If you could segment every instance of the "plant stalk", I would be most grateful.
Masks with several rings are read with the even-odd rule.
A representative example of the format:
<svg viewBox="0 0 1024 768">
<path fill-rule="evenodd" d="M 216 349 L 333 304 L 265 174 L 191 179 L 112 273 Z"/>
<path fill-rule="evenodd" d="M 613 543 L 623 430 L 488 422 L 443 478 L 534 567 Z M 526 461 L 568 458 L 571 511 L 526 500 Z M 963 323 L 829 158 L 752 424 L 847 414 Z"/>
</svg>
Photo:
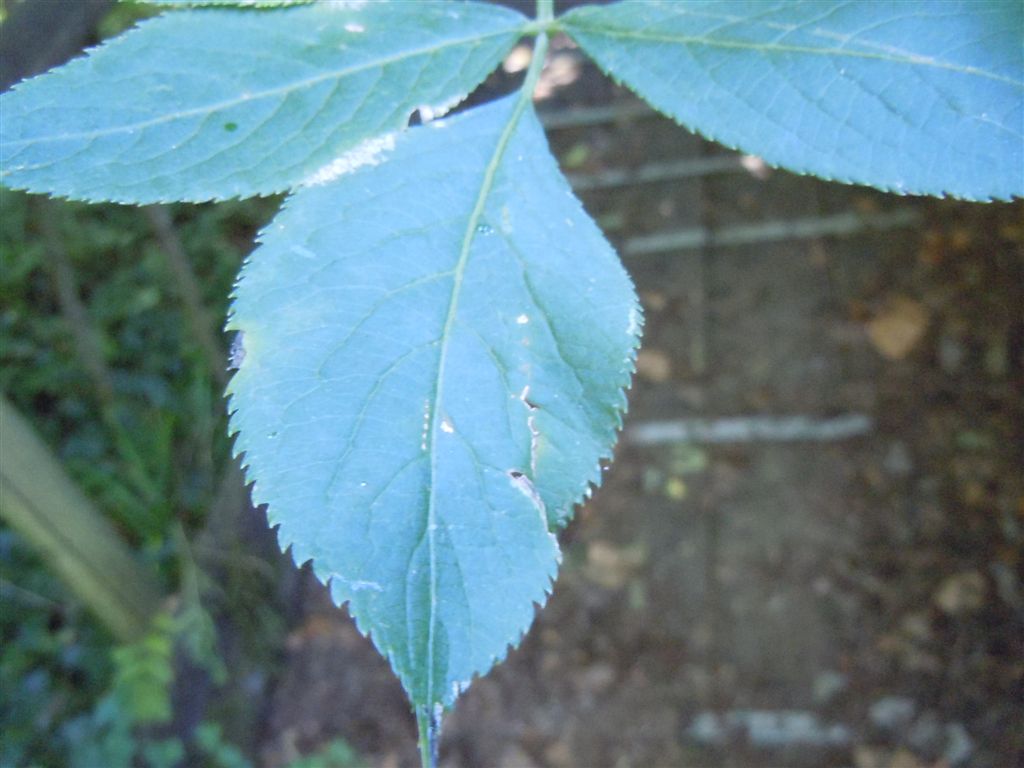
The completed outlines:
<svg viewBox="0 0 1024 768">
<path fill-rule="evenodd" d="M 164 598 L 159 584 L 150 571 L 136 560 L 135 554 L 107 520 L 68 476 L 58 460 L 24 417 L 0 394 L 0 435 L 3 439 L 0 454 L 0 516 L 43 556 L 46 562 L 71 590 L 77 594 L 120 642 L 135 642 L 147 635 L 152 617 Z"/>
<path fill-rule="evenodd" d="M 437 712 L 431 713 L 429 706 L 417 708 L 417 724 L 419 736 L 419 744 L 420 760 L 422 768 L 437 768 L 438 758 L 438 747 L 441 724 L 440 705 Z"/>
<path fill-rule="evenodd" d="M 547 31 L 554 18 L 553 0 L 537 0 L 537 19 L 523 34 L 536 34 L 532 59 L 509 124 L 504 131 L 495 152 L 500 155 L 520 118 L 532 101 L 532 96 L 542 71 L 548 47 Z M 419 754 L 422 768 L 437 768 L 439 739 L 443 712 L 442 707 L 432 703 L 416 706 Z M 493 166 L 484 180 L 481 201 L 493 182 Z M 479 216 L 481 204 L 479 202 L 470 225 Z M 432 692 L 428 685 L 428 699 Z"/>
<path fill-rule="evenodd" d="M 537 0 L 536 13 L 536 21 L 547 27 L 554 18 L 554 0 Z"/>
</svg>

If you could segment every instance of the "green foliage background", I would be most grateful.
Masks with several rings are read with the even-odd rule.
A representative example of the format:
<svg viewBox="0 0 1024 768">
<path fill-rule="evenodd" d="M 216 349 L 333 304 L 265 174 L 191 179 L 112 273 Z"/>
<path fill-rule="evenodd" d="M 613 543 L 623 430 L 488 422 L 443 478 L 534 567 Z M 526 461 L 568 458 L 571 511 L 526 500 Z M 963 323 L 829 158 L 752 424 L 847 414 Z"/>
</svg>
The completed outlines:
<svg viewBox="0 0 1024 768">
<path fill-rule="evenodd" d="M 223 681 L 223 664 L 208 609 L 227 614 L 245 636 L 250 658 L 234 659 L 236 673 L 266 663 L 281 640 L 281 621 L 261 595 L 273 590 L 274 574 L 230 544 L 211 552 L 210 520 L 225 473 L 232 472 L 219 376 L 192 333 L 181 286 L 146 212 L 122 207 L 50 203 L 2 189 L 0 203 L 0 387 L 58 455 L 67 470 L 162 580 L 170 597 L 148 638 L 130 646 L 119 646 L 15 532 L 0 526 L 0 687 L 4 692 L 0 715 L 0 765 L 129 765 L 133 759 L 152 766 L 176 764 L 186 746 L 201 765 L 249 765 L 233 742 L 244 743 L 253 712 L 236 690 L 221 690 L 210 709 L 219 721 L 202 724 L 187 746 L 169 734 L 175 654 L 184 655 Z M 190 259 L 209 318 L 222 318 L 233 277 L 258 225 L 268 217 L 277 201 L 264 200 L 215 206 L 185 207 L 172 213 L 176 230 Z M 72 276 L 88 322 L 82 327 L 62 306 L 54 276 L 61 269 Z M 98 339 L 99 359 L 90 359 L 80 343 L 83 333 Z M 203 570 L 217 567 L 216 586 Z"/>
</svg>

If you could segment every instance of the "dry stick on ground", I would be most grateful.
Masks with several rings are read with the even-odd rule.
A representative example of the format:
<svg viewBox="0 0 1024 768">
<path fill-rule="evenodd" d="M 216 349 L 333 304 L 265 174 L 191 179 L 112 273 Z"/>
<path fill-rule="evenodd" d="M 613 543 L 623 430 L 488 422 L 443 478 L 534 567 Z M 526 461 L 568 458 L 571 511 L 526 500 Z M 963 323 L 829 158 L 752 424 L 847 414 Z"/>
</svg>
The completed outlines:
<svg viewBox="0 0 1024 768">
<path fill-rule="evenodd" d="M 152 205 L 142 208 L 160 245 L 170 276 L 170 282 L 181 303 L 182 310 L 192 337 L 200 350 L 206 369 L 217 386 L 218 392 L 223 393 L 228 381 L 225 353 L 214 331 L 214 321 L 203 300 L 201 288 L 168 206 Z M 199 440 L 198 451 L 204 469 L 214 486 L 236 482 L 224 476 L 217 480 L 213 452 L 214 438 L 212 424 L 216 422 L 215 417 L 204 431 L 201 426 L 194 432 Z"/>
<path fill-rule="evenodd" d="M 116 395 L 112 377 L 105 361 L 102 339 L 80 297 L 74 269 L 65 252 L 62 235 L 57 224 L 62 214 L 59 206 L 44 198 L 33 200 L 35 216 L 40 223 L 46 248 L 47 263 L 53 280 L 60 310 L 64 318 L 67 329 L 73 340 L 76 357 L 89 379 L 99 404 L 100 416 L 123 457 L 135 491 L 140 495 L 140 504 L 150 507 L 160 499 L 160 491 L 148 475 L 143 461 L 131 437 L 124 428 L 118 416 Z"/>
<path fill-rule="evenodd" d="M 644 102 L 638 100 L 615 103 L 607 105 L 544 110 L 539 111 L 538 117 L 545 129 L 550 130 L 585 127 L 607 123 L 636 119 L 653 118 L 661 118 L 661 114 Z"/>
<path fill-rule="evenodd" d="M 783 416 L 752 415 L 709 419 L 696 418 L 643 422 L 626 427 L 624 440 L 632 445 L 645 446 L 681 443 L 708 444 L 734 444 L 760 442 L 830 442 L 865 436 L 872 431 L 874 424 L 869 415 L 849 413 L 829 418 L 816 418 L 805 415 Z"/>
<path fill-rule="evenodd" d="M 203 301 L 201 288 L 167 206 L 154 205 L 143 208 L 166 257 L 166 261 L 192 333 L 202 352 L 211 376 L 222 392 L 228 381 L 225 352 L 214 331 L 214 319 Z M 229 540 L 237 534 L 234 530 L 240 510 L 246 506 L 245 482 L 237 460 L 232 459 L 227 462 L 219 479 L 215 480 L 215 496 L 209 511 L 207 524 L 195 539 L 203 544 Z M 216 551 L 218 547 L 210 546 L 209 551 Z"/>
<path fill-rule="evenodd" d="M 917 226 L 921 219 L 920 210 L 910 207 L 902 207 L 889 211 L 865 214 L 849 211 L 831 215 L 795 218 L 733 225 L 717 230 L 697 228 L 660 232 L 628 239 L 622 246 L 623 256 L 630 257 L 710 246 L 719 247 L 732 247 L 790 240 L 799 240 L 823 237 L 842 237 L 869 231 L 883 231 Z"/>
<path fill-rule="evenodd" d="M 689 158 L 672 161 L 661 161 L 640 166 L 636 168 L 611 168 L 587 174 L 566 174 L 575 192 L 582 192 L 601 189 L 638 185 L 700 177 L 714 174 L 751 172 L 749 168 L 750 162 L 737 153 L 699 158 Z"/>
<path fill-rule="evenodd" d="M 201 350 L 209 371 L 221 392 L 228 382 L 225 352 L 215 330 L 215 319 L 203 301 L 201 288 L 168 207 L 156 205 L 143 208 L 163 251 L 192 334 Z M 232 543 L 243 539 L 240 529 L 257 517 L 251 512 L 245 480 L 237 459 L 228 459 L 217 478 L 212 467 L 212 434 L 208 434 L 204 448 L 211 462 L 209 469 L 215 490 L 202 528 L 192 535 L 196 563 L 206 573 L 221 574 L 232 565 L 225 559 L 225 553 L 231 551 Z M 260 519 L 258 526 L 261 531 L 264 524 Z"/>
<path fill-rule="evenodd" d="M 88 376 L 102 407 L 106 410 L 115 401 L 115 395 L 111 375 L 106 365 L 101 337 L 94 327 L 87 311 L 79 296 L 78 285 L 74 270 L 64 251 L 63 238 L 57 223 L 60 213 L 56 205 L 45 199 L 40 198 L 33 201 L 36 215 L 41 227 L 46 247 L 47 262 L 52 278 L 60 309 L 64 317 L 67 330 L 73 339 L 75 352 L 78 361 Z"/>
<path fill-rule="evenodd" d="M 227 383 L 226 360 L 224 351 L 213 331 L 214 325 L 212 318 L 203 302 L 201 289 L 167 207 L 158 205 L 144 207 L 144 211 L 154 231 L 166 257 L 166 262 L 172 274 L 176 291 L 182 303 L 190 329 L 204 356 L 211 375 L 222 390 Z"/>
</svg>

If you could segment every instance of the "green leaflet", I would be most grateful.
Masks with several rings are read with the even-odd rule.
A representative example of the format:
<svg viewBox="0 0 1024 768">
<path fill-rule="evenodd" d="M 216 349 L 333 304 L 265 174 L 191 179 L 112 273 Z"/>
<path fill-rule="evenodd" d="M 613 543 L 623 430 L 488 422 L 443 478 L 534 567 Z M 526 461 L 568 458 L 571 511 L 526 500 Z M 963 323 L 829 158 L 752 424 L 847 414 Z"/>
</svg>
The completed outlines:
<svg viewBox="0 0 1024 768">
<path fill-rule="evenodd" d="M 267 10 L 207 8 L 175 11 L 151 20 L 52 73 L 24 82 L 0 98 L 0 177 L 7 186 L 77 199 L 140 203 L 175 200 L 194 201 L 269 194 L 290 189 L 318 176 L 330 175 L 381 150 L 378 136 L 406 127 L 410 114 L 419 107 L 429 116 L 444 111 L 480 83 L 518 39 L 526 19 L 513 11 L 491 5 L 420 0 L 416 2 L 324 3 Z"/>
<path fill-rule="evenodd" d="M 315 571 L 389 659 L 419 711 L 450 704 L 475 675 L 485 673 L 528 628 L 556 573 L 560 553 L 552 531 L 600 478 L 599 459 L 609 456 L 621 418 L 641 321 L 631 284 L 616 256 L 570 191 L 549 151 L 532 107 L 517 95 L 401 134 L 388 152 L 342 178 L 292 194 L 242 271 L 229 327 L 243 332 L 244 357 L 230 387 L 233 430 L 254 484 L 253 493 L 298 564 L 312 558 Z"/>
<path fill-rule="evenodd" d="M 224 6 L 277 7 L 315 2 L 318 0 L 120 0 L 120 2 L 145 3 L 151 5 L 161 5 L 173 7 L 208 6 L 220 5 Z M 345 0 L 334 0 L 338 2 L 345 2 Z"/>
<path fill-rule="evenodd" d="M 1024 195 L 1024 6 L 1019 0 L 865 2 L 766 0 L 693 0 L 689 2 L 637 0 L 572 10 L 562 18 L 562 27 L 608 72 L 664 112 L 705 136 L 759 155 L 772 164 L 829 179 L 866 184 L 900 193 L 944 195 L 980 200 Z"/>
</svg>

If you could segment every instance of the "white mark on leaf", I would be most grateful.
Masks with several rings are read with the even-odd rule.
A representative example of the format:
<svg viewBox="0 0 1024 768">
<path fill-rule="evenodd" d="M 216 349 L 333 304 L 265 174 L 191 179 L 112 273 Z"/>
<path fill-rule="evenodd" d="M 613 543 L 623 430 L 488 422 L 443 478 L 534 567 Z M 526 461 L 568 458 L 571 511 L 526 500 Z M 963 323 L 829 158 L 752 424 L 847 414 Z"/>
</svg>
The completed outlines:
<svg viewBox="0 0 1024 768">
<path fill-rule="evenodd" d="M 533 410 L 537 407 L 529 401 L 529 393 L 530 389 L 529 385 L 525 385 L 521 391 L 519 395 L 519 399 L 529 408 L 527 409 Z"/>
<path fill-rule="evenodd" d="M 386 153 L 394 149 L 395 145 L 395 136 L 392 132 L 381 136 L 366 140 L 347 152 L 336 158 L 310 175 L 301 183 L 305 186 L 315 186 L 324 184 L 364 166 L 379 164 Z"/>
<path fill-rule="evenodd" d="M 424 400 L 423 419 L 421 434 L 421 442 L 420 446 L 421 450 L 425 452 L 428 447 L 428 438 L 429 434 L 431 410 L 429 400 Z"/>
<path fill-rule="evenodd" d="M 351 579 L 347 579 L 336 572 L 331 572 L 329 575 L 330 580 L 346 587 L 353 593 L 370 590 L 376 592 L 384 592 L 382 585 L 374 581 Z"/>
<path fill-rule="evenodd" d="M 368 4 L 368 0 L 334 0 L 334 2 L 322 4 L 332 10 L 358 10 L 364 8 Z"/>
<path fill-rule="evenodd" d="M 530 386 L 526 385 L 521 392 L 519 398 L 526 407 L 528 412 L 527 419 L 527 426 L 531 436 L 530 447 L 530 466 L 531 474 L 536 476 L 537 472 L 537 456 L 540 434 L 535 422 L 535 413 L 538 409 L 537 405 L 530 401 L 529 396 Z"/>
<path fill-rule="evenodd" d="M 317 257 L 316 253 L 304 246 L 297 244 L 291 246 L 290 251 L 299 256 L 309 259 L 316 259 Z"/>
<path fill-rule="evenodd" d="M 351 33 L 360 33 L 365 32 L 365 27 L 361 24 L 353 22 L 349 22 L 344 25 L 345 30 Z"/>
<path fill-rule="evenodd" d="M 427 124 L 437 119 L 442 117 L 463 101 L 465 94 L 459 94 L 443 102 L 432 105 L 421 105 L 417 107 L 420 123 Z"/>
<path fill-rule="evenodd" d="M 236 370 L 240 368 L 245 358 L 246 352 L 244 345 L 244 332 L 238 330 L 232 340 L 229 351 L 228 362 L 228 370 Z"/>
<path fill-rule="evenodd" d="M 635 305 L 630 308 L 627 330 L 627 335 L 631 337 L 635 337 L 639 335 L 639 333 L 643 326 L 643 319 L 641 311 L 638 306 Z"/>
<path fill-rule="evenodd" d="M 523 472 L 516 470 L 509 470 L 507 473 L 513 486 L 527 497 L 540 513 L 546 524 L 546 509 L 544 503 L 530 478 Z"/>
</svg>

